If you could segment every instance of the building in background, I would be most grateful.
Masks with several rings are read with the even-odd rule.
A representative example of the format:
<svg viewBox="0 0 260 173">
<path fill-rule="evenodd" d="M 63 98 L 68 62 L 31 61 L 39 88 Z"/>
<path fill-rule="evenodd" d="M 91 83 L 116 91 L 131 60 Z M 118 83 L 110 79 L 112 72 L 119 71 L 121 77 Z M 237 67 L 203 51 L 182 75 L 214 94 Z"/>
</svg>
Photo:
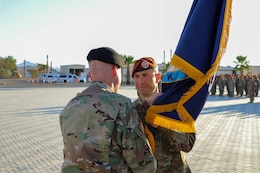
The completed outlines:
<svg viewBox="0 0 260 173">
<path fill-rule="evenodd" d="M 247 72 L 250 74 L 256 75 L 260 75 L 260 66 L 251 66 L 250 70 Z"/>
<path fill-rule="evenodd" d="M 77 64 L 73 64 L 71 65 L 61 65 L 60 68 L 60 73 L 63 74 L 74 74 L 80 77 L 81 78 L 85 78 L 87 82 L 88 81 L 89 81 L 88 73 L 88 69 L 84 66 L 86 65 Z"/>
<path fill-rule="evenodd" d="M 220 75 L 232 74 L 236 74 L 236 70 L 235 72 L 234 67 L 229 66 L 223 67 L 225 66 L 219 66 L 219 67 L 216 73 L 217 76 Z"/>
<path fill-rule="evenodd" d="M 61 65 L 60 68 L 60 73 L 63 74 L 74 74 L 78 76 L 81 76 L 79 75 L 83 72 L 85 72 L 85 65 L 75 64 L 71 65 Z"/>
</svg>

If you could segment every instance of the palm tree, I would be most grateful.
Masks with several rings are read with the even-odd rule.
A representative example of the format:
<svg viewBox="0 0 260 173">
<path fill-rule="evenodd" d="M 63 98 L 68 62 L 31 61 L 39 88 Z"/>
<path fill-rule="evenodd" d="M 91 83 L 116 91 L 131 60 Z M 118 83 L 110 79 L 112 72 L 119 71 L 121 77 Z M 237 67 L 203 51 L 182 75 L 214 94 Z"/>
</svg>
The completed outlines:
<svg viewBox="0 0 260 173">
<path fill-rule="evenodd" d="M 37 64 L 37 66 L 39 73 L 40 74 L 44 72 L 45 72 L 46 68 L 46 64 L 39 64 L 41 63 Z"/>
<path fill-rule="evenodd" d="M 233 61 L 236 65 L 234 69 L 237 71 L 240 71 L 240 73 L 242 76 L 245 70 L 249 70 L 250 68 L 249 62 L 250 63 L 247 59 L 246 61 L 247 57 L 248 56 L 242 56 L 240 55 L 236 57 L 237 61 Z"/>
<path fill-rule="evenodd" d="M 28 71 L 32 76 L 33 79 L 37 78 L 39 74 L 39 72 L 37 68 L 36 66 L 36 68 L 28 69 Z"/>
<path fill-rule="evenodd" d="M 124 63 L 127 69 L 126 76 L 126 84 L 129 85 L 130 85 L 130 65 L 134 63 L 134 57 L 130 55 L 122 55 L 123 59 L 124 59 Z"/>
</svg>

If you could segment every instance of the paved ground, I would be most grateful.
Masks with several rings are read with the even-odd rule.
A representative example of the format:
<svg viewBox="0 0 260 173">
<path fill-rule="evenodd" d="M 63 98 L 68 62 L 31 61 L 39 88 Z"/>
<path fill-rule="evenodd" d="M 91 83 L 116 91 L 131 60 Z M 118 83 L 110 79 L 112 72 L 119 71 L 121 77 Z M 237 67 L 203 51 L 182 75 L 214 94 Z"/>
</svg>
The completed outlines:
<svg viewBox="0 0 260 173">
<path fill-rule="evenodd" d="M 41 173 L 51 173 L 60 172 L 60 167 L 62 163 L 62 140 L 59 125 L 58 117 L 61 110 L 69 100 L 84 88 L 80 87 L 20 88 L 16 88 L 0 87 L 0 173 L 26 173 L 30 172 Z M 186 155 L 191 167 L 193 173 L 224 173 L 228 172 L 241 173 L 251 173 L 260 172 L 260 97 L 256 98 L 253 104 L 248 104 L 249 98 L 242 98 L 238 97 L 230 98 L 226 96 L 210 96 L 200 116 L 196 121 L 197 135 L 197 140 L 192 151 Z M 136 98 L 136 92 L 133 86 L 125 86 L 121 88 L 120 93 L 127 95 L 132 98 Z"/>
</svg>

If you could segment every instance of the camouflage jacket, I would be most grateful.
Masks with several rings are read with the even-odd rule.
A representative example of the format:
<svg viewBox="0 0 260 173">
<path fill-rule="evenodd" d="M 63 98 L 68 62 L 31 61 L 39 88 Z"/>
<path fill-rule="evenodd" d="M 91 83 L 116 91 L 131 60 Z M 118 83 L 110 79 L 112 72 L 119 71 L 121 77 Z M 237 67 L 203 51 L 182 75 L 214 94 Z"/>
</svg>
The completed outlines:
<svg viewBox="0 0 260 173">
<path fill-rule="evenodd" d="M 195 142 L 196 138 L 196 134 L 194 133 L 184 133 L 171 130 L 162 127 L 158 127 L 154 135 L 155 143 L 155 152 L 154 154 L 157 161 L 157 169 L 156 173 L 187 173 L 191 172 L 191 171 L 188 164 L 186 160 L 183 152 L 189 152 L 192 148 Z M 140 103 L 141 103 L 141 98 L 138 98 L 138 99 L 134 101 L 134 104 L 142 121 L 145 126 L 147 122 L 144 122 L 147 108 L 143 108 Z"/>
<path fill-rule="evenodd" d="M 122 95 L 112 92 L 110 87 L 100 82 L 93 82 L 90 86 L 75 97 L 67 104 L 60 114 L 60 124 L 64 145 L 64 162 L 62 166 L 62 172 L 73 172 L 77 173 L 81 172 L 96 173 L 130 173 L 135 172 L 146 173 L 155 172 L 156 166 L 156 161 L 153 155 L 148 141 L 142 130 L 139 118 L 135 109 L 134 109 L 130 99 Z"/>
</svg>

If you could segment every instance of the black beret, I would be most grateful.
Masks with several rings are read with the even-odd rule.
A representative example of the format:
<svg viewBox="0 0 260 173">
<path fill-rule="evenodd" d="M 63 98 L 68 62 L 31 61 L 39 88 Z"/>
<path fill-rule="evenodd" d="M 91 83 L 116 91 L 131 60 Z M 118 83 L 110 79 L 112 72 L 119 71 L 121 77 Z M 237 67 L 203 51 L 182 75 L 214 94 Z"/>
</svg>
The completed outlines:
<svg viewBox="0 0 260 173">
<path fill-rule="evenodd" d="M 101 47 L 99 48 L 93 49 L 88 53 L 87 58 L 87 59 L 89 62 L 93 60 L 98 60 L 107 63 L 111 64 L 116 65 L 122 68 L 124 66 L 124 62 L 122 56 L 116 52 L 116 51 L 111 48 L 105 47 Z"/>
</svg>

